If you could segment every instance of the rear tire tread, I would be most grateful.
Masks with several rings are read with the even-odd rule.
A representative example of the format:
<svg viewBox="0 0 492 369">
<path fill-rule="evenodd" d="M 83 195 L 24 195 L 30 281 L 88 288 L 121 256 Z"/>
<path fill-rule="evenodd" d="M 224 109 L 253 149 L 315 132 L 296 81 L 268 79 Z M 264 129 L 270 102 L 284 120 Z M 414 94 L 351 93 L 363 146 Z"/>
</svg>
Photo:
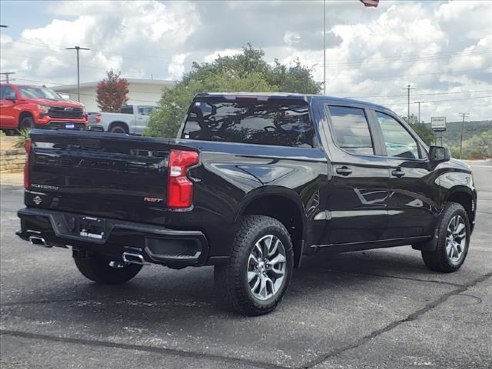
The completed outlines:
<svg viewBox="0 0 492 369">
<path fill-rule="evenodd" d="M 107 284 L 109 285 L 122 284 L 132 279 L 138 274 L 142 267 L 142 265 L 130 264 L 122 268 L 114 268 L 109 265 L 110 260 L 104 258 L 99 255 L 82 258 L 74 258 L 74 261 L 77 268 L 85 277 L 99 284 Z"/>
<path fill-rule="evenodd" d="M 290 239 L 290 235 L 281 222 L 271 217 L 259 215 L 250 215 L 243 218 L 235 237 L 229 260 L 226 265 L 221 265 L 215 266 L 214 277 L 219 296 L 223 303 L 231 310 L 238 313 L 249 316 L 254 316 L 266 314 L 274 310 L 282 298 L 289 285 L 292 272 L 293 256 L 292 244 Z M 287 256 L 287 266 L 286 281 L 282 291 L 274 301 L 266 305 L 260 304 L 250 296 L 248 292 L 244 287 L 244 272 L 243 268 L 244 258 L 249 257 L 250 247 L 250 243 L 259 232 L 264 232 L 269 229 L 273 229 L 277 232 L 280 232 L 288 242 L 283 242 Z"/>
</svg>

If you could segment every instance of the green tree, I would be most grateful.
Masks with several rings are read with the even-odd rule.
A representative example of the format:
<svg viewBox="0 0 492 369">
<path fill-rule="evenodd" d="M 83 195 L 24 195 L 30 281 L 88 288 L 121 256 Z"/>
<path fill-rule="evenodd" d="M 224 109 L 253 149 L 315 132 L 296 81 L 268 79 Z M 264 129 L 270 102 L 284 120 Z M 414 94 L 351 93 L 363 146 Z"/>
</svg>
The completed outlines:
<svg viewBox="0 0 492 369">
<path fill-rule="evenodd" d="M 260 49 L 255 49 L 249 43 L 240 54 L 232 56 L 218 57 L 211 63 L 193 63 L 191 69 L 173 88 L 163 91 L 160 102 L 160 109 L 155 111 L 151 116 L 149 126 L 145 131 L 145 135 L 165 137 L 175 137 L 181 122 L 195 94 L 201 92 L 293 92 L 315 94 L 320 91 L 321 85 L 312 78 L 311 70 L 303 65 L 297 60 L 292 68 L 284 65 L 275 60 L 273 67 L 263 59 L 265 53 Z"/>
<path fill-rule="evenodd" d="M 112 70 L 106 72 L 108 77 L 97 84 L 97 94 L 96 101 L 99 108 L 102 112 L 117 112 L 123 104 L 124 104 L 128 101 L 129 85 L 128 81 L 124 78 L 120 78 L 121 72 L 116 73 Z"/>
<path fill-rule="evenodd" d="M 483 159 L 492 157 L 492 129 L 477 135 L 475 135 L 468 139 L 463 142 L 463 159 Z"/>
<path fill-rule="evenodd" d="M 426 126 L 424 123 L 420 123 L 417 118 L 414 114 L 410 114 L 410 116 L 409 123 L 411 127 L 427 145 L 432 145 L 435 139 L 434 135 L 434 131 Z M 408 123 L 408 121 L 407 117 L 402 117 L 403 120 Z"/>
<path fill-rule="evenodd" d="M 425 124 L 421 123 L 416 123 L 411 125 L 412 129 L 416 132 L 425 143 L 429 146 L 433 144 L 435 140 L 434 131 L 426 126 Z"/>
</svg>

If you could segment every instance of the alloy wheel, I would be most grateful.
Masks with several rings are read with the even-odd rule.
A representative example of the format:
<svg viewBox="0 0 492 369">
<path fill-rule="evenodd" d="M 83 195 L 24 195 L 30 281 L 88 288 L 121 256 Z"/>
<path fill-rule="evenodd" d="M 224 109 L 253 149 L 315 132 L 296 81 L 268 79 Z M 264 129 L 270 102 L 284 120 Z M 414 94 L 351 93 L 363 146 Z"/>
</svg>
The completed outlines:
<svg viewBox="0 0 492 369">
<path fill-rule="evenodd" d="M 449 261 L 455 265 L 459 263 L 464 254 L 465 249 L 466 245 L 466 238 L 467 238 L 465 222 L 463 218 L 459 215 L 454 215 L 448 224 L 446 236 L 446 253 L 449 259 Z"/>
<path fill-rule="evenodd" d="M 271 298 L 281 291 L 286 275 L 286 253 L 285 248 L 281 240 L 276 235 L 266 235 L 259 239 L 255 244 L 249 256 L 247 270 L 247 279 L 250 290 L 253 296 L 257 299 L 263 301 Z"/>
</svg>

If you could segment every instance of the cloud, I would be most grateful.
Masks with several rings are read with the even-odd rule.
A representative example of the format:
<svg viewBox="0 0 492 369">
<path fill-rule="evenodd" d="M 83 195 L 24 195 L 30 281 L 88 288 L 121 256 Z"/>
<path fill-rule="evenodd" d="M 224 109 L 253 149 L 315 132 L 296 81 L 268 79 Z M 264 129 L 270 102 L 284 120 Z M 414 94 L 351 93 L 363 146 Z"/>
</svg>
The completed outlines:
<svg viewBox="0 0 492 369">
<path fill-rule="evenodd" d="M 17 79 L 48 84 L 71 84 L 75 82 L 75 52 L 64 49 L 76 45 L 92 49 L 80 52 L 81 81 L 100 80 L 110 68 L 121 72 L 124 77 L 131 78 L 177 79 L 190 69 L 192 62 L 211 62 L 219 55 L 235 55 L 247 43 L 263 49 L 268 63 L 276 59 L 288 64 L 298 59 L 312 69 L 316 80 L 323 80 L 323 1 L 78 1 L 76 7 L 72 1 L 45 2 L 43 10 L 46 21 L 42 27 L 27 28 L 16 36 L 2 28 L 0 64 L 2 70 L 15 71 Z M 326 91 L 330 95 L 358 97 L 388 106 L 401 113 L 406 113 L 406 84 L 413 85 L 412 100 L 429 101 L 421 107 L 425 119 L 435 112 L 454 114 L 455 107 L 460 104 L 484 118 L 492 116 L 491 100 L 486 98 L 487 93 L 473 91 L 492 91 L 492 3 L 487 1 L 381 1 L 378 9 L 366 8 L 356 0 L 326 1 Z M 16 2 L 6 2 L 2 7 L 14 7 Z"/>
</svg>

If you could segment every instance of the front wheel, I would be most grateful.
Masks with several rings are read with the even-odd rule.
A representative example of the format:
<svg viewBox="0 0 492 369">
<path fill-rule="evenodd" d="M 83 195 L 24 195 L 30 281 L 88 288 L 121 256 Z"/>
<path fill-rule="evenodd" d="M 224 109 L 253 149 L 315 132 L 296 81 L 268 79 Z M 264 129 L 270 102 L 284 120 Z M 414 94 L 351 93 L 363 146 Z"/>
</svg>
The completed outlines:
<svg viewBox="0 0 492 369">
<path fill-rule="evenodd" d="M 215 266 L 215 282 L 221 297 L 230 309 L 243 315 L 254 316 L 265 314 L 274 310 L 283 297 L 290 282 L 293 266 L 293 251 L 290 236 L 284 225 L 274 218 L 260 215 L 251 215 L 244 218 L 236 235 L 232 248 L 230 257 L 226 265 Z"/>
<path fill-rule="evenodd" d="M 34 128 L 34 122 L 32 118 L 33 117 L 28 116 L 24 116 L 19 123 L 18 127 L 18 131 L 21 132 L 25 130 L 30 131 Z"/>
<path fill-rule="evenodd" d="M 434 271 L 449 273 L 458 270 L 464 262 L 468 252 L 470 237 L 470 229 L 469 220 L 466 212 L 462 205 L 451 202 L 446 207 L 441 216 L 439 225 L 437 245 L 435 251 L 422 251 L 422 257 L 425 264 L 428 268 Z"/>
<path fill-rule="evenodd" d="M 122 284 L 130 280 L 138 274 L 142 267 L 142 265 L 112 261 L 99 255 L 94 255 L 83 258 L 74 258 L 75 265 L 82 275 L 91 280 L 101 284 Z"/>
</svg>

